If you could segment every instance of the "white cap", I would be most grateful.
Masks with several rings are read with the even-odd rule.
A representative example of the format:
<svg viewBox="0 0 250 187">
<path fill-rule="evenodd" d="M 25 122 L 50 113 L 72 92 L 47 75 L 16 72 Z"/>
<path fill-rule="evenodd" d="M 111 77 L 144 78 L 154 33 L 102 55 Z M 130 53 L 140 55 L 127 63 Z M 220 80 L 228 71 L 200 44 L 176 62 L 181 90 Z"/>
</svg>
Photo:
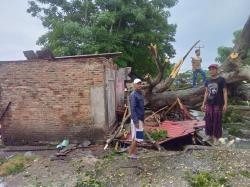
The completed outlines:
<svg viewBox="0 0 250 187">
<path fill-rule="evenodd" d="M 133 83 L 136 84 L 143 81 L 139 80 L 141 79 L 135 78 L 137 79 L 134 79 Z"/>
</svg>

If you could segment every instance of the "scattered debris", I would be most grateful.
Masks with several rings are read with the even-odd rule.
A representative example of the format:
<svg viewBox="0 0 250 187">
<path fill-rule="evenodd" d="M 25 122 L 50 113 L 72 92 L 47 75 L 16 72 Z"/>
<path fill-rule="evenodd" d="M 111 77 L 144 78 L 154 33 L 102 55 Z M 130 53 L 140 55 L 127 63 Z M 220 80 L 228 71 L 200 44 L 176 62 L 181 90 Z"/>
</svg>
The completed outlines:
<svg viewBox="0 0 250 187">
<path fill-rule="evenodd" d="M 45 50 L 40 50 L 36 51 L 36 54 L 33 50 L 23 51 L 24 56 L 28 59 L 26 60 L 42 59 L 50 60 L 54 60 L 55 58 L 51 50 L 47 49 Z"/>
<path fill-rule="evenodd" d="M 57 149 L 63 149 L 63 148 L 68 146 L 69 144 L 69 140 L 68 139 L 64 139 L 61 143 L 56 146 Z"/>
<path fill-rule="evenodd" d="M 65 148 L 61 149 L 58 153 L 54 154 L 58 157 L 59 156 L 65 156 L 72 151 L 76 149 L 77 149 L 77 144 L 69 144 L 68 146 L 65 146 Z"/>
<path fill-rule="evenodd" d="M 28 152 L 25 152 L 24 156 L 28 157 L 33 156 L 35 155 L 30 151 L 26 151 Z"/>
<path fill-rule="evenodd" d="M 91 145 L 91 142 L 88 140 L 84 140 L 80 145 L 81 147 L 85 148 Z"/>
</svg>

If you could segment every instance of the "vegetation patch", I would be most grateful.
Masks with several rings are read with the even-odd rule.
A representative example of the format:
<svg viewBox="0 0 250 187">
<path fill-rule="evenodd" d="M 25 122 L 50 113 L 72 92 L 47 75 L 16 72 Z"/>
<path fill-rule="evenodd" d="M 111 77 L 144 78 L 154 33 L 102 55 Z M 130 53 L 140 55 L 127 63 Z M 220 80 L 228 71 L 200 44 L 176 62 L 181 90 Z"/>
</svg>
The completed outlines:
<svg viewBox="0 0 250 187">
<path fill-rule="evenodd" d="M 189 172 L 188 171 L 185 175 L 185 178 L 189 183 L 192 187 L 213 187 L 226 186 L 226 185 L 228 181 L 225 177 L 218 177 L 214 176 L 208 172 L 201 172 L 197 174 L 194 175 Z"/>
<path fill-rule="evenodd" d="M 240 174 L 245 177 L 250 178 L 250 171 L 244 170 L 239 172 L 241 173 Z"/>
<path fill-rule="evenodd" d="M 238 175 L 234 172 L 230 171 L 231 172 L 226 172 L 226 176 L 229 178 L 233 178 L 237 176 Z"/>
<path fill-rule="evenodd" d="M 7 176 L 13 174 L 15 174 L 21 172 L 25 169 L 25 166 L 36 158 L 37 157 L 27 157 L 19 155 L 17 156 L 15 156 L 9 159 L 7 159 L 3 162 L 1 163 L 0 168 L 0 176 Z"/>
<path fill-rule="evenodd" d="M 0 165 L 1 165 L 5 162 L 6 162 L 7 159 L 3 158 L 0 158 Z"/>
<path fill-rule="evenodd" d="M 85 173 L 85 177 L 81 179 L 78 180 L 76 185 L 74 186 L 77 187 L 104 187 L 105 185 L 101 182 L 96 179 L 94 172 L 88 171 Z"/>
<path fill-rule="evenodd" d="M 165 139 L 167 136 L 167 132 L 165 130 L 161 130 L 157 129 L 155 130 L 154 130 L 149 133 L 153 140 L 158 141 L 162 139 Z"/>
<path fill-rule="evenodd" d="M 233 128 L 228 128 L 228 133 L 232 135 L 237 137 L 241 137 L 243 135 L 239 128 L 235 127 L 231 127 Z"/>
<path fill-rule="evenodd" d="M 231 108 L 230 107 L 224 115 L 223 114 L 222 122 L 225 123 L 233 123 L 240 122 L 244 122 L 244 120 L 240 114 L 240 112 L 238 111 L 236 111 Z"/>
<path fill-rule="evenodd" d="M 120 154 L 113 150 L 108 154 L 103 156 L 102 158 L 106 160 L 115 160 L 115 156 L 119 155 Z"/>
<path fill-rule="evenodd" d="M 80 180 L 78 181 L 75 187 L 104 187 L 104 185 L 99 181 L 95 179 L 91 178 L 88 179 L 82 180 Z"/>
</svg>

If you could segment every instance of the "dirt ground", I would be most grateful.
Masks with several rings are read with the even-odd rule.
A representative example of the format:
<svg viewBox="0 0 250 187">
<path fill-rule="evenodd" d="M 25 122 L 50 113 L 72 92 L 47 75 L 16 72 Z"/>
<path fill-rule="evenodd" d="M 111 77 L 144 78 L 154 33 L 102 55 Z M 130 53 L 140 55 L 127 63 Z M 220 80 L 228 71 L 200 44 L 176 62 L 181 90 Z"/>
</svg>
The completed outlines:
<svg viewBox="0 0 250 187">
<path fill-rule="evenodd" d="M 182 187 L 191 186 L 190 179 L 194 176 L 201 175 L 207 177 L 208 174 L 223 181 L 224 186 L 250 186 L 250 150 L 195 150 L 184 153 L 180 151 L 166 151 L 158 152 L 153 150 L 143 149 L 139 149 L 139 160 L 134 160 L 128 159 L 126 153 L 117 154 L 111 150 L 104 152 L 102 145 L 94 149 L 78 149 L 72 152 L 62 160 L 53 160 L 55 151 L 29 152 L 23 154 L 30 155 L 37 155 L 36 159 L 20 173 L 2 178 L 3 185 L 13 187 L 29 186 L 74 187 L 87 186 L 91 187 L 108 186 L 120 187 L 118 186 L 138 187 L 155 186 L 153 187 L 167 186 Z M 0 152 L 2 156 L 9 156 L 17 153 L 8 153 Z M 209 180 L 214 179 L 210 177 Z"/>
</svg>

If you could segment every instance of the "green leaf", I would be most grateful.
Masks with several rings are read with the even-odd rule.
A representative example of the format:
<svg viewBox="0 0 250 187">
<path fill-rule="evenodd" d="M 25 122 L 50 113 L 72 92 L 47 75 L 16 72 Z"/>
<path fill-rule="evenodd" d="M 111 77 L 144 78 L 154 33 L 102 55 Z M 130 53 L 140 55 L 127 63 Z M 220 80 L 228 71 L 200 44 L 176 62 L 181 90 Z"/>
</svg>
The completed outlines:
<svg viewBox="0 0 250 187">
<path fill-rule="evenodd" d="M 157 44 L 158 49 L 158 53 L 161 58 L 167 53 L 170 58 L 174 56 L 175 52 L 171 42 L 175 42 L 174 37 L 176 30 L 176 25 L 168 23 L 168 17 L 170 16 L 169 9 L 177 3 L 177 0 L 162 0 L 144 1 L 138 0 L 134 1 L 112 0 L 83 0 L 73 0 L 69 1 L 65 0 L 34 0 L 29 3 L 28 13 L 35 17 L 41 19 L 43 26 L 47 28 L 48 32 L 39 38 L 37 43 L 44 48 L 50 48 L 56 56 L 114 52 L 121 51 L 124 55 L 116 62 L 120 67 L 131 66 L 136 74 L 142 76 L 147 73 L 154 75 L 157 73 L 155 64 L 153 62 L 147 46 L 151 43 Z"/>
</svg>

